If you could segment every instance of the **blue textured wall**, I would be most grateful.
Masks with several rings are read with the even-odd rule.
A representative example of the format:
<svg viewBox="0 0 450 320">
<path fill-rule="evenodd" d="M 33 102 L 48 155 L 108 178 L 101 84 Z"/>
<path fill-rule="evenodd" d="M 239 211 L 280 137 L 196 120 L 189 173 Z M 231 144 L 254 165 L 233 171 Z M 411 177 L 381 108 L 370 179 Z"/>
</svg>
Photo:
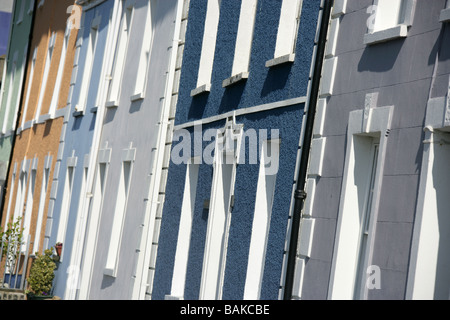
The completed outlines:
<svg viewBox="0 0 450 320">
<path fill-rule="evenodd" d="M 265 62 L 273 58 L 281 5 L 281 0 L 260 0 L 258 3 L 248 80 L 222 89 L 222 81 L 231 76 L 234 48 L 237 31 L 241 1 L 222 1 L 214 64 L 210 92 L 194 97 L 189 94 L 196 86 L 207 0 L 191 0 L 175 124 L 198 120 L 230 111 L 293 98 L 306 95 L 317 23 L 320 0 L 304 1 L 301 22 L 299 29 L 295 63 L 265 68 Z M 235 117 L 237 124 L 244 124 L 244 130 L 253 129 L 279 129 L 281 141 L 280 158 L 267 249 L 261 293 L 261 299 L 278 299 L 283 256 L 297 153 L 300 135 L 304 104 Z M 248 147 L 246 153 L 247 162 L 238 166 L 236 172 L 235 201 L 230 228 L 223 293 L 223 299 L 243 299 L 259 169 L 259 164 L 248 165 Z M 186 170 L 186 165 L 177 165 L 170 163 L 153 288 L 152 299 L 160 299 L 170 293 Z M 212 165 L 201 164 L 199 173 L 184 295 L 184 299 L 198 299 L 200 286 L 208 216 L 208 211 L 203 209 L 203 201 L 211 199 Z M 204 125 L 202 130 L 224 128 L 224 120 Z"/>
<path fill-rule="evenodd" d="M 90 109 L 95 106 L 95 99 L 98 89 L 100 79 L 103 56 L 105 48 L 108 31 L 108 27 L 110 11 L 113 7 L 114 1 L 106 1 L 98 6 L 83 13 L 85 15 L 84 26 L 90 26 L 97 12 L 102 16 L 101 22 L 98 31 L 96 51 L 93 66 L 92 75 L 85 114 L 82 116 L 76 117 L 70 116 L 66 128 L 63 157 L 58 177 L 58 188 L 53 217 L 55 220 L 53 224 L 52 237 L 49 243 L 56 243 L 56 238 L 62 203 L 67 167 L 67 158 L 72 156 L 73 150 L 75 156 L 78 157 L 74 174 L 70 209 L 64 246 L 64 258 L 56 272 L 54 284 L 54 294 L 63 297 L 66 284 L 67 276 L 66 272 L 70 262 L 70 258 L 77 217 L 78 206 L 80 197 L 80 188 L 83 177 L 83 172 L 84 156 L 90 153 L 90 151 L 96 118 L 96 113 L 92 113 Z M 84 63 L 87 50 L 89 37 L 90 27 L 82 28 L 77 36 L 83 38 L 83 44 L 81 48 L 78 63 L 79 67 L 71 101 L 72 114 L 79 97 L 81 87 Z"/>
<path fill-rule="evenodd" d="M 8 43 L 10 24 L 12 13 L 0 11 L 0 56 L 1 56 L 7 53 L 7 49 Z"/>
<path fill-rule="evenodd" d="M 281 5 L 281 0 L 262 0 L 258 1 L 250 65 L 250 74 L 248 80 L 234 85 L 228 88 L 222 88 L 222 81 L 231 76 L 235 42 L 241 1 L 222 1 L 215 57 L 211 81 L 212 85 L 210 93 L 191 98 L 190 91 L 196 87 L 198 69 L 199 65 L 203 33 L 203 22 L 206 12 L 206 0 L 192 0 L 189 15 L 179 92 L 179 99 L 176 116 L 176 124 L 203 118 L 233 110 L 306 95 L 314 38 L 316 31 L 320 0 L 314 0 L 304 1 L 298 36 L 295 61 L 291 64 L 281 65 L 274 68 L 265 68 L 265 62 L 273 58 Z"/>
</svg>

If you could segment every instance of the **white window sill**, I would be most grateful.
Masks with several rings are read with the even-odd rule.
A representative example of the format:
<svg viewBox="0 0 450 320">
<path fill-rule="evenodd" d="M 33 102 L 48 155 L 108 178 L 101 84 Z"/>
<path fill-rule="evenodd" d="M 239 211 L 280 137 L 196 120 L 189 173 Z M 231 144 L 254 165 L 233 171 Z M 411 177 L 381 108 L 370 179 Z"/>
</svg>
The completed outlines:
<svg viewBox="0 0 450 320">
<path fill-rule="evenodd" d="M 242 72 L 228 78 L 223 81 L 222 86 L 224 88 L 232 85 L 238 82 L 243 80 L 248 79 L 249 73 L 247 72 Z"/>
<path fill-rule="evenodd" d="M 107 108 L 118 107 L 119 103 L 118 105 L 118 101 L 108 101 L 107 103 L 106 101 L 105 107 Z"/>
<path fill-rule="evenodd" d="M 448 9 L 445 9 L 441 11 L 439 21 L 443 23 L 448 22 L 450 22 L 450 8 L 446 8 Z"/>
<path fill-rule="evenodd" d="M 145 96 L 144 95 L 142 92 L 131 96 L 130 99 L 131 102 L 140 101 L 138 100 L 143 100 Z"/>
<path fill-rule="evenodd" d="M 103 274 L 111 277 L 116 277 L 115 274 L 115 270 L 110 268 L 104 268 Z"/>
<path fill-rule="evenodd" d="M 406 37 L 408 32 L 408 28 L 407 25 L 401 25 L 388 29 L 382 30 L 372 33 L 368 33 L 364 35 L 364 44 L 367 45 L 371 45 L 388 41 L 400 38 L 402 38 Z"/>
<path fill-rule="evenodd" d="M 165 295 L 165 300 L 184 300 L 184 297 L 180 297 L 171 295 Z"/>
<path fill-rule="evenodd" d="M 265 66 L 269 68 L 275 66 L 286 63 L 289 63 L 294 62 L 295 58 L 295 54 L 288 54 L 266 61 L 266 62 Z"/>
<path fill-rule="evenodd" d="M 201 86 L 200 86 L 195 89 L 192 90 L 190 96 L 191 94 L 191 97 L 198 95 L 205 92 L 209 92 L 211 87 L 211 84 L 205 84 Z"/>
<path fill-rule="evenodd" d="M 74 112 L 72 113 L 74 117 L 80 116 L 84 114 L 84 110 L 86 109 L 78 105 L 76 105 L 75 108 Z"/>
</svg>

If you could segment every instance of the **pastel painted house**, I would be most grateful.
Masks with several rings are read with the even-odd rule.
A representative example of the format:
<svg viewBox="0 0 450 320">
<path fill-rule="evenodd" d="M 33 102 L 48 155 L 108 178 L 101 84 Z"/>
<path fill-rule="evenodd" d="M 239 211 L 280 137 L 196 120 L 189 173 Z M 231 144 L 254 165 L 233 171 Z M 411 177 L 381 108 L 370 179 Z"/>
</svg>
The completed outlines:
<svg viewBox="0 0 450 320">
<path fill-rule="evenodd" d="M 296 276 L 295 296 L 300 299 L 448 299 L 450 291 L 448 197 L 444 195 L 448 190 L 448 124 L 450 57 L 449 1 L 391 0 L 340 0 L 334 2 L 316 117 L 307 184 L 308 195 L 303 214 L 314 222 L 314 229 L 307 232 L 313 235 L 306 240 L 300 235 L 298 266 Z"/>
<path fill-rule="evenodd" d="M 183 1 L 118 0 L 114 1 L 77 1 L 83 8 L 75 62 L 72 77 L 70 111 L 59 148 L 60 162 L 56 188 L 55 182 L 52 197 L 54 201 L 51 236 L 52 242 L 63 242 L 63 252 L 55 283 L 55 293 L 66 299 L 148 299 L 148 284 L 152 279 L 149 268 L 157 251 L 153 239 L 159 228 L 159 190 L 164 181 L 167 158 L 166 136 L 168 135 L 177 94 L 178 56 L 182 33 Z"/>
<path fill-rule="evenodd" d="M 0 3 L 0 56 L 4 56 L 7 52 L 8 46 L 9 41 L 11 20 L 12 16 L 12 12 L 14 8 L 14 0 L 5 0 Z"/>
<path fill-rule="evenodd" d="M 12 39 L 18 43 L 30 39 L 30 43 L 24 43 L 17 49 L 16 66 L 27 65 L 23 90 L 16 89 L 14 99 L 8 98 L 5 110 L 2 114 L 5 120 L 3 126 L 4 136 L 9 134 L 14 141 L 6 186 L 7 190 L 3 208 L 3 221 L 22 219 L 23 238 L 26 242 L 21 246 L 21 252 L 26 254 L 27 245 L 31 255 L 53 245 L 45 235 L 47 215 L 52 177 L 55 171 L 60 135 L 67 109 L 66 105 L 77 30 L 66 23 L 70 15 L 66 13 L 68 7 L 75 3 L 71 1 L 38 1 L 23 0 L 16 2 L 16 9 L 19 14 L 20 24 L 23 29 L 20 34 L 13 34 Z M 31 37 L 27 36 L 30 31 L 31 18 L 34 14 L 34 26 L 31 31 Z M 30 54 L 25 53 L 26 59 L 18 58 L 23 57 L 25 46 Z M 18 79 L 22 71 L 17 67 Z"/>
<path fill-rule="evenodd" d="M 175 119 L 174 133 L 162 217 L 154 275 L 152 299 L 234 299 L 281 299 L 284 294 L 294 192 L 307 116 L 306 110 L 312 94 L 310 79 L 315 68 L 316 39 L 323 11 L 320 1 L 293 0 L 215 1 L 190 0 L 189 12 Z"/>
<path fill-rule="evenodd" d="M 7 51 L 5 58 L 2 76 L 2 84 L 0 94 L 0 122 L 1 126 L 0 147 L 0 180 L 2 203 L 5 196 L 4 190 L 11 154 L 15 136 L 14 132 L 17 127 L 17 119 L 20 107 L 23 86 L 29 51 L 29 37 L 32 23 L 34 0 L 24 0 L 20 1 L 16 1 L 9 21 L 11 22 L 5 32 L 8 36 Z M 3 215 L 2 223 L 5 221 L 5 215 Z"/>
<path fill-rule="evenodd" d="M 54 294 L 64 299 L 71 299 L 77 288 L 73 283 L 74 275 L 70 266 L 78 264 L 81 258 L 79 250 L 84 246 L 75 240 L 83 222 L 83 212 L 86 199 L 87 179 L 90 155 L 95 158 L 95 150 L 94 137 L 101 127 L 102 94 L 106 85 L 105 78 L 108 71 L 107 67 L 112 45 L 114 28 L 113 18 L 117 16 L 118 4 L 114 1 L 77 1 L 77 9 L 72 11 L 74 22 L 79 29 L 77 37 L 74 41 L 74 58 L 70 67 L 70 81 L 67 85 L 68 95 L 68 109 L 62 125 L 60 139 L 58 140 L 56 161 L 58 169 L 52 177 L 49 202 L 47 235 L 53 244 L 58 242 L 62 243 L 62 251 L 54 282 Z"/>
</svg>

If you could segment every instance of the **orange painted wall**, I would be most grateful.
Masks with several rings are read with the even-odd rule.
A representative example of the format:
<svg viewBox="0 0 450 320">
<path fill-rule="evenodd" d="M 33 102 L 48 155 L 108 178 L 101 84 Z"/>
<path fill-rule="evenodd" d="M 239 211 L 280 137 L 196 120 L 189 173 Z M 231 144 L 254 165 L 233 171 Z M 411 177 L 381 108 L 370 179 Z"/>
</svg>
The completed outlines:
<svg viewBox="0 0 450 320">
<path fill-rule="evenodd" d="M 9 210 L 9 217 L 13 217 L 20 174 L 15 174 L 14 189 L 11 191 L 14 164 L 17 163 L 18 169 L 23 160 L 38 158 L 38 164 L 36 175 L 30 232 L 32 241 L 34 240 L 44 168 L 45 157 L 51 154 L 52 158 L 49 175 L 49 182 L 45 202 L 44 217 L 41 234 L 40 245 L 40 250 L 42 250 L 45 232 L 47 212 L 58 149 L 64 117 L 49 119 L 42 123 L 36 123 L 31 127 L 20 132 L 16 137 L 10 169 L 8 173 L 8 182 L 2 223 L 4 227 L 8 209 L 9 198 L 13 196 Z M 56 32 L 56 40 L 50 67 L 48 79 L 40 115 L 48 114 L 58 70 L 67 20 L 71 16 L 67 12 L 68 7 L 74 4 L 75 0 L 46 0 L 43 6 L 36 9 L 35 22 L 30 45 L 30 53 L 28 61 L 29 66 L 31 65 L 34 48 L 38 46 L 38 51 L 27 113 L 20 116 L 19 123 L 23 123 L 21 117 L 25 117 L 25 122 L 34 119 L 39 99 L 48 45 L 52 32 Z M 57 109 L 66 107 L 68 97 L 78 30 L 73 28 L 70 34 Z M 26 89 L 30 80 L 30 66 L 28 68 L 25 85 Z M 23 190 L 28 190 L 28 184 L 31 178 L 29 173 L 26 188 Z M 29 199 L 25 199 L 24 209 Z M 32 242 L 30 249 L 34 246 Z"/>
</svg>

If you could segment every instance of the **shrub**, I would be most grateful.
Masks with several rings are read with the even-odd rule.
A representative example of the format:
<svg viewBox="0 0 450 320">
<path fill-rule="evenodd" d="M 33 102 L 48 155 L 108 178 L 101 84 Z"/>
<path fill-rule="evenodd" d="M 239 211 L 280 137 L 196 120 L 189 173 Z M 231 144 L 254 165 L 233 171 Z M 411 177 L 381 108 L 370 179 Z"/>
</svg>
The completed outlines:
<svg viewBox="0 0 450 320">
<path fill-rule="evenodd" d="M 54 272 L 56 265 L 52 258 L 53 248 L 45 250 L 43 255 L 36 253 L 36 258 L 33 263 L 30 271 L 30 275 L 28 279 L 29 288 L 32 293 L 36 295 L 49 295 L 52 287 L 52 283 L 54 278 Z"/>
</svg>

